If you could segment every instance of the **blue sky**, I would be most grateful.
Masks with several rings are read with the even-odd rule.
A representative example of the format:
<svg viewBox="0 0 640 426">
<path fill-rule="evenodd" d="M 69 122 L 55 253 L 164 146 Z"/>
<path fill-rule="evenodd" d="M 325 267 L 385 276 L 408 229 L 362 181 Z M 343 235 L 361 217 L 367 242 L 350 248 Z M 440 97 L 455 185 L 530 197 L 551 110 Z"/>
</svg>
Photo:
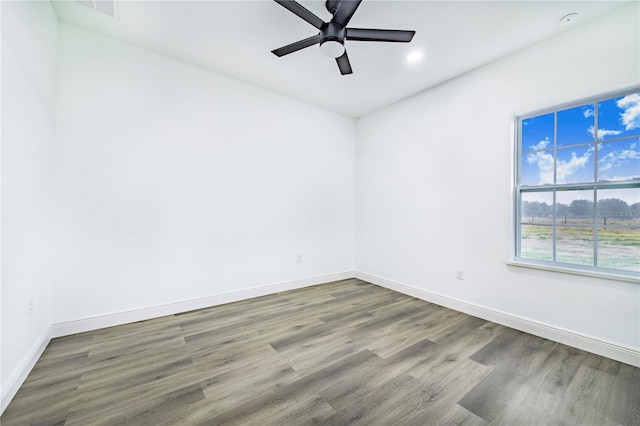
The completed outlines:
<svg viewBox="0 0 640 426">
<path fill-rule="evenodd" d="M 557 151 L 554 151 L 554 114 L 547 114 L 522 120 L 522 156 L 521 183 L 525 185 L 554 184 L 554 163 L 555 165 L 556 183 L 592 182 L 596 180 L 620 181 L 640 178 L 640 93 L 635 93 L 597 103 L 598 123 L 596 131 L 596 104 L 588 104 L 557 112 Z M 596 148 L 598 152 L 597 166 L 595 152 Z M 587 144 L 582 146 L 574 145 Z"/>
</svg>

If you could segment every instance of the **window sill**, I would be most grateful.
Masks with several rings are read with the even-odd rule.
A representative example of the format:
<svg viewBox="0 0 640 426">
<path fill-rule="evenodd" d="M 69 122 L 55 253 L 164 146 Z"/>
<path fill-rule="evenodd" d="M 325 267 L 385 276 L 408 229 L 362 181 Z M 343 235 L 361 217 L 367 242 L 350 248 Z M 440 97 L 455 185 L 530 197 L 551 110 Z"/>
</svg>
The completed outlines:
<svg viewBox="0 0 640 426">
<path fill-rule="evenodd" d="M 507 260 L 505 264 L 512 266 L 529 268 L 555 272 L 599 278 L 635 283 L 640 285 L 640 278 L 626 275 L 596 271 L 568 268 L 543 264 L 532 263 L 519 260 Z"/>
</svg>

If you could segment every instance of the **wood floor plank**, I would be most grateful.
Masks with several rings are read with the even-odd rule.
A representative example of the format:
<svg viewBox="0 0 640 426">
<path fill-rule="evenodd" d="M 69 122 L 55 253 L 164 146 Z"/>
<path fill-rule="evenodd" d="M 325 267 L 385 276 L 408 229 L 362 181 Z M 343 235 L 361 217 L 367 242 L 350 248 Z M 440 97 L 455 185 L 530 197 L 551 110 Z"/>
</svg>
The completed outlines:
<svg viewBox="0 0 640 426">
<path fill-rule="evenodd" d="M 205 399 L 203 392 L 198 384 L 193 384 L 140 402 L 135 405 L 121 405 L 116 409 L 102 411 L 99 416 L 91 416 L 77 412 L 69 414 L 65 426 L 86 425 L 114 424 L 137 425 L 147 425 L 160 424 L 168 414 L 177 409 L 189 409 L 189 405 L 194 402 Z"/>
<path fill-rule="evenodd" d="M 365 397 L 354 401 L 345 408 L 339 411 L 333 416 L 325 422 L 332 425 L 371 424 L 402 424 L 406 422 L 406 417 L 414 412 L 415 406 L 421 404 L 421 391 L 424 384 L 409 375 L 401 375 L 392 378 L 368 392 Z"/>
<path fill-rule="evenodd" d="M 631 424 L 640 425 L 640 369 L 626 364 L 621 364 L 617 382 L 614 388 L 610 393 L 610 404 L 607 410 L 611 412 L 611 418 L 615 421 L 621 424 Z"/>
<path fill-rule="evenodd" d="M 334 384 L 320 392 L 323 398 L 327 401 L 337 410 L 345 410 L 359 401 L 366 398 L 367 395 L 391 379 L 402 375 L 412 367 L 422 360 L 425 352 L 429 351 L 436 344 L 426 339 L 419 342 L 387 359 L 380 359 L 375 362 L 370 363 L 354 380 L 348 382 L 344 381 Z"/>
<path fill-rule="evenodd" d="M 527 385 L 531 387 L 558 397 L 558 399 L 564 396 L 568 387 L 573 380 L 580 366 L 585 360 L 585 352 L 560 344 L 558 344 L 551 352 L 540 368 L 538 372 L 527 381 Z"/>
<path fill-rule="evenodd" d="M 432 424 L 457 425 L 472 426 L 482 426 L 487 425 L 487 422 L 467 410 L 456 404 L 448 408 L 447 412 L 442 412 L 440 417 L 434 416 L 427 418 L 423 424 L 427 425 Z"/>
<path fill-rule="evenodd" d="M 495 366 L 493 371 L 474 388 L 466 394 L 458 403 L 471 412 L 489 422 L 493 421 L 511 401 L 516 393 L 539 369 L 557 343 L 531 336 L 526 336 L 512 352 L 512 357 L 503 360 L 499 365 Z M 544 346 L 536 349 L 539 340 Z M 472 356 L 471 361 L 477 362 Z"/>
<path fill-rule="evenodd" d="M 521 425 L 640 426 L 640 369 L 441 307 L 355 279 L 349 279 L 124 325 L 53 339 L 0 419 L 1 426 L 28 425 L 242 425 L 277 426 L 358 424 L 377 425 Z"/>
<path fill-rule="evenodd" d="M 529 336 L 516 330 L 507 328 L 504 332 L 495 337 L 471 356 L 471 359 L 485 365 L 497 365 L 502 362 L 511 358 L 513 353 L 520 350 L 519 348 Z"/>
<path fill-rule="evenodd" d="M 311 405 L 321 397 L 319 393 L 325 388 L 335 383 L 354 380 L 363 369 L 371 362 L 380 358 L 371 352 L 365 350 L 337 363 L 331 365 L 313 374 L 306 376 L 295 382 L 276 391 L 239 406 L 223 414 L 212 419 L 212 423 L 219 424 L 233 424 L 237 422 L 250 424 L 261 421 L 271 424 L 282 424 L 278 421 L 290 417 L 289 413 Z"/>
<path fill-rule="evenodd" d="M 293 347 L 286 351 L 279 353 L 294 370 L 303 376 L 313 373 L 331 364 L 346 358 L 364 349 L 362 345 L 352 342 L 349 338 L 336 335 L 330 335 L 313 342 Z"/>
<path fill-rule="evenodd" d="M 127 416 L 132 416 L 141 411 L 146 411 L 148 406 L 158 399 L 166 395 L 171 395 L 183 389 L 189 389 L 193 386 L 200 386 L 200 382 L 208 378 L 201 372 L 194 369 L 179 376 L 170 376 L 133 387 L 117 393 L 99 391 L 82 393 L 70 408 L 68 420 L 75 424 L 81 425 L 86 424 L 118 424 L 119 412 Z"/>
<path fill-rule="evenodd" d="M 78 394 L 77 389 L 66 389 L 50 396 L 41 396 L 30 399 L 28 398 L 22 399 L 22 394 L 19 401 L 14 404 L 13 400 L 11 410 L 7 409 L 0 419 L 0 423 L 4 426 L 11 425 L 52 424 L 57 424 L 64 421 L 68 414 L 69 410 L 77 400 Z"/>
<path fill-rule="evenodd" d="M 259 341 L 255 344 L 245 345 L 229 348 L 225 351 L 216 351 L 210 354 L 199 353 L 197 357 L 194 357 L 194 365 L 199 371 L 217 373 L 222 373 L 241 369 L 245 366 L 253 364 L 255 362 L 270 362 L 277 354 L 272 347 Z"/>
<path fill-rule="evenodd" d="M 451 360 L 432 366 L 428 371 L 411 368 L 407 373 L 418 379 L 423 383 L 421 404 L 414 414 L 409 417 L 411 424 L 425 424 L 439 418 L 445 419 L 450 417 L 452 407 L 456 405 L 461 396 L 467 394 L 486 378 L 491 372 L 491 368 L 478 363 L 468 358 L 460 360 Z M 468 409 L 476 417 L 482 417 Z"/>
<path fill-rule="evenodd" d="M 616 403 L 620 397 L 626 397 L 617 390 L 618 376 L 604 374 L 593 368 L 587 363 L 583 363 L 578 369 L 573 380 L 568 387 L 564 397 L 565 404 L 569 409 L 573 417 L 592 424 L 603 423 L 617 423 L 615 419 L 633 418 L 633 408 L 626 412 L 622 411 L 618 412 L 622 407 Z M 624 393 L 632 392 L 633 388 L 624 389 Z M 637 407 L 637 399 L 633 404 Z"/>
</svg>

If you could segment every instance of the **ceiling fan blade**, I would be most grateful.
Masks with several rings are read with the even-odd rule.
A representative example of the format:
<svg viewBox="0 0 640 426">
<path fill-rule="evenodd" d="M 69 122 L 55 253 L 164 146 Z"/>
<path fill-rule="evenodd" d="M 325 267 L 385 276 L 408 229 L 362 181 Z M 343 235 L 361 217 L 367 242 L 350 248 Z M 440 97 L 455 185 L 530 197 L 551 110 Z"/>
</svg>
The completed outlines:
<svg viewBox="0 0 640 426">
<path fill-rule="evenodd" d="M 342 75 L 352 74 L 353 72 L 347 54 L 346 50 L 340 57 L 336 58 L 336 61 Z"/>
<path fill-rule="evenodd" d="M 309 23 L 318 29 L 325 23 L 318 17 L 311 12 L 300 4 L 293 0 L 273 0 L 290 11 L 296 15 Z"/>
<path fill-rule="evenodd" d="M 335 13 L 332 21 L 340 24 L 345 27 L 351 19 L 362 0 L 342 0 Z"/>
<path fill-rule="evenodd" d="M 297 51 L 316 44 L 320 43 L 320 36 L 319 34 L 290 44 L 279 48 L 272 51 L 276 56 L 280 57 Z"/>
<path fill-rule="evenodd" d="M 397 42 L 410 42 L 415 34 L 415 31 L 396 30 L 372 29 L 352 28 L 346 28 L 346 39 L 350 40 L 363 41 Z"/>
</svg>

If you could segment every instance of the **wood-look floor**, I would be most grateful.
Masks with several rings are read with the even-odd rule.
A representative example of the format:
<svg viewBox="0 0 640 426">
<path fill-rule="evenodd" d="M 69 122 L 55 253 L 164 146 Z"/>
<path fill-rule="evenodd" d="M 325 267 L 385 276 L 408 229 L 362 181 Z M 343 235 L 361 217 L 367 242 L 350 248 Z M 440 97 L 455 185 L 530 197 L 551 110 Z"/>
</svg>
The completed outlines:
<svg viewBox="0 0 640 426">
<path fill-rule="evenodd" d="M 356 279 L 351 279 L 191 312 L 61 338 L 53 339 L 0 420 L 2 426 L 35 424 L 42 425 L 142 424 L 156 425 L 302 425 L 313 424 L 432 425 L 449 424 L 476 425 L 640 425 L 640 369 L 412 298 Z"/>
</svg>

